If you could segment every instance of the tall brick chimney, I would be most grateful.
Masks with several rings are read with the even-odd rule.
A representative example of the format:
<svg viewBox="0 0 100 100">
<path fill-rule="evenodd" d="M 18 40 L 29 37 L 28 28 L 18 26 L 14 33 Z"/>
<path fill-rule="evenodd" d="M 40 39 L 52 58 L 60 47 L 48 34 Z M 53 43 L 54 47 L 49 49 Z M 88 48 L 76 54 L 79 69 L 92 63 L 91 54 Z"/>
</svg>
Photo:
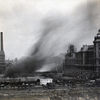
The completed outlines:
<svg viewBox="0 0 100 100">
<path fill-rule="evenodd" d="M 5 70 L 5 54 L 3 48 L 3 32 L 0 32 L 0 74 L 3 74 Z"/>
<path fill-rule="evenodd" d="M 0 51 L 3 51 L 3 32 L 1 32 L 0 35 Z"/>
</svg>

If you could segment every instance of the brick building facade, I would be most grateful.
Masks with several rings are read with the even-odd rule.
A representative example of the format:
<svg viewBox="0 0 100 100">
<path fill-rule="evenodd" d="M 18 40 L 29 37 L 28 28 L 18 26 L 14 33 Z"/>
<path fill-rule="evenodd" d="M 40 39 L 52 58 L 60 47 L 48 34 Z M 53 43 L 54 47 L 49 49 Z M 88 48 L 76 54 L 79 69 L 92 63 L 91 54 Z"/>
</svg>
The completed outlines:
<svg viewBox="0 0 100 100">
<path fill-rule="evenodd" d="M 66 55 L 65 58 L 64 67 L 70 66 L 74 66 L 82 68 L 91 69 L 96 70 L 96 72 L 100 72 L 100 29 L 97 34 L 94 38 L 93 45 L 83 45 L 83 47 L 81 47 L 80 51 L 76 52 L 73 53 L 71 57 L 70 57 Z"/>
</svg>

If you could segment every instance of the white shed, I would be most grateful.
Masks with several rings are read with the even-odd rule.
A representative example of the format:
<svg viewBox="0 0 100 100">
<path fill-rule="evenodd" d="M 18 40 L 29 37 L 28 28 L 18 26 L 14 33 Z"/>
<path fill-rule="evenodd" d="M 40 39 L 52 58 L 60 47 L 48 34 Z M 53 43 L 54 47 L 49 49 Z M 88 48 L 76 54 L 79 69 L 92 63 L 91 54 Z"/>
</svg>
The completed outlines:
<svg viewBox="0 0 100 100">
<path fill-rule="evenodd" d="M 53 81 L 53 79 L 51 78 L 46 78 L 44 79 L 40 79 L 40 85 L 46 85 L 48 83 L 52 83 Z"/>
</svg>

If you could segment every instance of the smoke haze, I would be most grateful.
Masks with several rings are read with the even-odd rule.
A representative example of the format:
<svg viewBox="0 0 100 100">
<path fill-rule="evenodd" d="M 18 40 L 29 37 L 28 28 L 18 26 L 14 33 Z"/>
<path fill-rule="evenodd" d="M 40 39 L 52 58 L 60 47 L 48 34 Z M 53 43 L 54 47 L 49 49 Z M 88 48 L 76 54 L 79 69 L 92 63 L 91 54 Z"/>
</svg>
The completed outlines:
<svg viewBox="0 0 100 100">
<path fill-rule="evenodd" d="M 58 62 L 60 59 L 61 64 L 64 58 L 63 52 L 64 53 L 65 53 L 69 44 L 74 44 L 78 49 L 84 44 L 92 44 L 93 39 L 97 32 L 97 31 L 100 27 L 100 15 L 99 11 L 100 7 L 100 0 L 77 0 L 75 1 L 71 0 L 65 1 L 67 0 L 59 1 L 55 0 L 55 1 L 51 0 L 47 0 L 47 1 L 43 0 L 43 2 L 40 1 L 30 0 L 28 2 L 21 0 L 20 2 L 19 0 L 14 2 L 10 0 L 11 6 L 10 8 L 7 3 L 6 9 L 2 9 L 2 5 L 1 7 L 0 20 L 2 24 L 0 24 L 1 28 L 2 31 L 3 29 L 5 33 L 9 33 L 8 34 L 4 36 L 6 37 L 5 44 L 5 49 L 7 58 L 11 58 L 16 57 L 21 58 L 22 56 L 26 56 L 25 61 L 24 60 L 20 63 L 24 62 L 28 63 L 25 65 L 29 66 L 32 65 L 36 69 L 40 68 L 47 69 L 51 69 L 50 66 L 56 66 Z M 50 64 L 47 64 L 48 60 L 46 59 L 50 59 Z M 54 58 L 59 60 L 56 60 L 57 61 L 51 60 Z M 5 7 L 5 3 L 4 3 L 0 1 Z M 21 64 L 22 67 L 25 64 Z M 25 52 L 28 51 L 28 53 Z"/>
<path fill-rule="evenodd" d="M 69 15 L 63 16 L 64 17 L 60 16 L 62 15 L 56 14 L 56 16 L 50 16 L 44 19 L 43 22 L 43 27 L 42 34 L 39 40 L 35 45 L 35 49 L 34 50 L 32 49 L 33 52 L 32 53 L 33 56 L 38 58 L 39 59 L 44 59 L 44 61 L 48 61 L 45 59 L 52 57 L 58 56 L 59 57 L 61 53 L 65 53 L 67 50 L 68 44 L 73 44 L 78 48 L 84 44 L 92 44 L 93 40 L 94 35 L 95 36 L 100 24 L 98 23 L 100 19 L 100 15 L 99 10 L 100 6 L 97 4 L 100 2 L 96 2 L 90 1 L 92 2 L 88 2 L 87 5 L 83 6 L 85 5 L 83 4 L 78 7 L 77 7 L 75 11 Z M 46 65 L 47 66 L 42 66 L 44 67 L 40 70 L 46 69 L 50 70 L 50 68 L 48 68 L 51 66 L 51 67 L 52 70 L 52 65 L 49 66 Z M 51 64 L 54 63 L 56 63 L 54 66 L 58 65 L 57 64 L 56 62 L 52 61 Z M 59 60 L 63 61 L 64 57 Z M 55 59 L 57 59 L 56 57 Z"/>
</svg>

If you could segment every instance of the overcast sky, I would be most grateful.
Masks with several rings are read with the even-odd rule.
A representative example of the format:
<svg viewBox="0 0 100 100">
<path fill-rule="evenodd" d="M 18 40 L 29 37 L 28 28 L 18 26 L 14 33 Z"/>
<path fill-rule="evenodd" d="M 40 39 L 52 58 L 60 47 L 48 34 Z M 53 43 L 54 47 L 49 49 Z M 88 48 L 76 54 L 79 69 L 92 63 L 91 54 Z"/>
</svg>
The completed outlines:
<svg viewBox="0 0 100 100">
<path fill-rule="evenodd" d="M 0 31 L 4 32 L 4 48 L 6 56 L 6 58 L 8 58 L 12 59 L 16 57 L 20 58 L 21 57 L 26 56 L 31 49 L 31 47 L 34 47 L 34 43 L 36 43 L 43 33 L 44 28 L 46 28 L 46 27 L 43 22 L 46 20 L 50 19 L 48 24 L 51 24 L 52 26 L 52 22 L 59 22 L 56 24 L 60 24 L 63 23 L 56 32 L 55 31 L 54 29 L 51 37 L 52 38 L 48 38 L 51 40 L 55 37 L 57 37 L 56 34 L 53 36 L 54 32 L 57 33 L 58 31 L 58 38 L 55 40 L 61 45 L 57 48 L 60 49 L 56 52 L 58 53 L 62 53 L 61 52 L 64 47 L 64 45 L 67 45 L 68 40 L 75 43 L 75 39 L 77 45 L 80 45 L 78 40 L 81 38 L 81 43 L 86 43 L 92 44 L 93 38 L 97 31 L 96 31 L 99 27 L 100 24 L 99 23 L 97 19 L 99 19 L 99 11 L 96 9 L 99 9 L 98 2 L 99 4 L 99 0 L 0 0 Z M 93 32 L 92 36 L 91 34 L 89 35 L 86 33 L 89 32 Z M 82 34 L 82 31 L 85 35 L 84 36 L 80 34 Z M 92 31 L 91 31 L 92 27 L 95 29 Z M 82 38 L 82 36 L 84 40 L 85 38 L 84 42 L 83 42 Z M 91 27 L 88 25 L 93 24 Z M 90 4 L 90 1 L 94 3 Z M 66 33 L 68 34 L 64 36 L 64 34 Z M 98 16 L 95 18 L 96 14 Z M 65 42 L 63 43 L 62 41 L 64 40 Z M 51 43 L 53 46 L 53 42 L 51 42 Z M 62 33 L 63 36 L 61 36 L 61 33 Z M 87 38 L 86 35 L 88 35 L 88 36 Z M 83 23 L 85 24 L 81 24 L 82 23 Z M 92 8 L 92 12 L 91 10 Z M 89 19 L 89 23 L 88 21 Z"/>
</svg>

